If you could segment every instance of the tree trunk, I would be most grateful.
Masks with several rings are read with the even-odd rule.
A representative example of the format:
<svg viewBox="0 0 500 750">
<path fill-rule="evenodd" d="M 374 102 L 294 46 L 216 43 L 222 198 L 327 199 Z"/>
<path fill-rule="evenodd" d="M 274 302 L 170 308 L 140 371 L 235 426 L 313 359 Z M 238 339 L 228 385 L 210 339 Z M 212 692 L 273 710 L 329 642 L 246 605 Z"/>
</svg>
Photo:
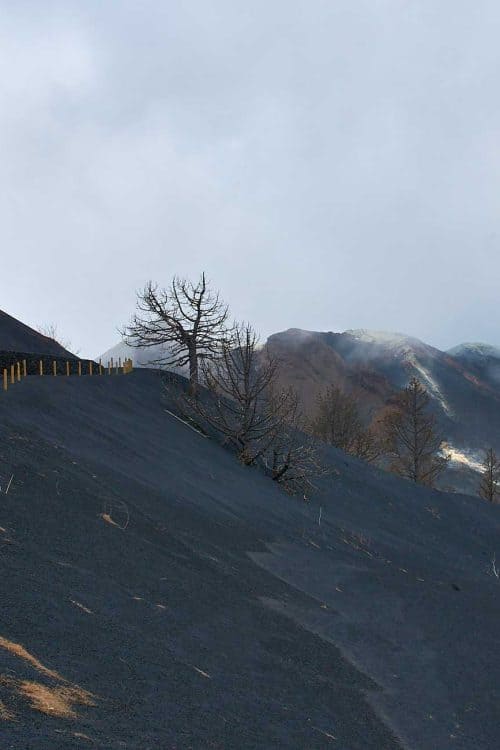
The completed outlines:
<svg viewBox="0 0 500 750">
<path fill-rule="evenodd" d="M 197 394 L 199 379 L 199 374 L 198 359 L 197 352 L 195 347 L 191 347 L 189 351 L 189 374 L 190 382 L 189 391 L 191 396 L 195 396 Z"/>
</svg>

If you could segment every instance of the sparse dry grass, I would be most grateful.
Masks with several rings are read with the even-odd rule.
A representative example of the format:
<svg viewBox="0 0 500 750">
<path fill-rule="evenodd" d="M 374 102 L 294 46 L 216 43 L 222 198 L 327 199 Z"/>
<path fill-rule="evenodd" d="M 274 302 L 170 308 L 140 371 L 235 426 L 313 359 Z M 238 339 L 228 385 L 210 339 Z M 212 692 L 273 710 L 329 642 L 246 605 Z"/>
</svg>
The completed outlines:
<svg viewBox="0 0 500 750">
<path fill-rule="evenodd" d="M 4 703 L 0 700 L 0 721 L 10 721 L 14 720 L 15 717 L 13 713 L 6 707 Z"/>
<path fill-rule="evenodd" d="M 64 679 L 56 672 L 45 667 L 36 657 L 31 654 L 20 644 L 11 641 L 0 636 L 0 647 L 6 650 L 10 653 L 26 662 L 36 669 L 40 673 L 55 680 L 64 681 Z"/>
<path fill-rule="evenodd" d="M 76 706 L 95 706 L 95 696 L 77 685 L 72 684 L 54 670 L 50 669 L 44 665 L 21 645 L 0 636 L 0 647 L 33 668 L 41 676 L 52 684 L 33 679 L 20 679 L 0 674 L 0 685 L 6 692 L 6 696 L 19 704 L 19 699 L 27 702 L 30 708 L 46 715 L 62 718 L 77 718 Z M 12 710 L 0 700 L 0 720 L 10 721 L 16 718 Z"/>
<path fill-rule="evenodd" d="M 63 686 L 49 687 L 38 682 L 25 680 L 18 683 L 18 693 L 29 701 L 31 707 L 36 710 L 47 715 L 54 716 L 61 718 L 74 718 L 78 715 L 74 707 L 79 705 L 88 706 L 94 706 L 95 702 L 90 693 L 76 686 Z"/>
</svg>

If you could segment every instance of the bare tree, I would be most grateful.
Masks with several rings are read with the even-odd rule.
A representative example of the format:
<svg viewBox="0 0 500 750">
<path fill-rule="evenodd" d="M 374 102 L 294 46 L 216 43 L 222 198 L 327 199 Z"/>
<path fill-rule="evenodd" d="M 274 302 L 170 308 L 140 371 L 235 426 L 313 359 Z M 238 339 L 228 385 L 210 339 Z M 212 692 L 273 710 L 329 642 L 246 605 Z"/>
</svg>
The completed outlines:
<svg viewBox="0 0 500 750">
<path fill-rule="evenodd" d="M 442 455 L 443 439 L 436 431 L 435 417 L 428 413 L 429 397 L 426 390 L 417 378 L 412 378 L 410 382 L 392 401 L 390 410 L 381 421 L 382 428 L 388 453 L 392 460 L 390 468 L 394 473 L 416 482 L 432 486 L 437 478 L 446 467 L 449 457 Z"/>
<path fill-rule="evenodd" d="M 221 341 L 219 357 L 204 360 L 201 367 L 204 383 L 212 397 L 201 401 L 193 406 L 203 420 L 224 436 L 226 441 L 233 445 L 244 463 L 250 465 L 262 456 L 274 439 L 280 426 L 292 410 L 293 404 L 289 392 L 282 391 L 273 399 L 272 406 L 269 395 L 277 374 L 277 361 L 269 356 L 257 357 L 258 336 L 249 324 L 236 324 L 233 329 L 232 336 Z"/>
<path fill-rule="evenodd" d="M 483 469 L 479 486 L 479 496 L 491 502 L 497 502 L 500 498 L 500 463 L 493 449 L 489 448 L 485 453 L 482 465 Z"/>
<path fill-rule="evenodd" d="M 194 284 L 187 280 L 174 276 L 169 289 L 160 288 L 150 280 L 137 297 L 137 310 L 129 324 L 121 332 L 126 342 L 131 346 L 143 348 L 161 346 L 166 346 L 165 356 L 154 361 L 159 364 L 182 367 L 188 363 L 191 394 L 195 394 L 198 386 L 200 362 L 214 357 L 220 352 L 221 341 L 227 334 L 228 307 L 222 301 L 218 293 L 211 291 L 203 272 L 198 282 Z"/>
<path fill-rule="evenodd" d="M 317 451 L 310 437 L 301 432 L 302 422 L 296 393 L 291 389 L 279 389 L 277 385 L 278 363 L 267 350 L 259 351 L 257 334 L 249 324 L 235 324 L 232 337 L 224 340 L 219 357 L 204 361 L 202 365 L 202 377 L 208 393 L 197 399 L 188 399 L 188 405 L 191 411 L 187 415 L 223 436 L 225 442 L 232 445 L 241 461 L 246 465 L 258 464 L 264 467 L 273 479 L 290 492 L 303 491 L 312 485 L 311 478 L 324 472 L 317 458 Z"/>
<path fill-rule="evenodd" d="M 373 461 L 380 455 L 381 449 L 373 431 L 363 426 L 359 413 L 356 401 L 351 395 L 345 393 L 335 385 L 330 385 L 316 398 L 316 409 L 310 424 L 311 430 L 316 437 L 348 453 L 368 461 Z"/>
</svg>

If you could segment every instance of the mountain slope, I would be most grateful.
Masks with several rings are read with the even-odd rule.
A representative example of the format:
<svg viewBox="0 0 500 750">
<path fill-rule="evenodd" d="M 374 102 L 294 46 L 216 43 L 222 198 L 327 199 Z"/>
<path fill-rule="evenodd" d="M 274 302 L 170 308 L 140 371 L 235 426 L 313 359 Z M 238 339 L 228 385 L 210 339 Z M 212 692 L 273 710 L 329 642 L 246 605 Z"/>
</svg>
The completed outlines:
<svg viewBox="0 0 500 750">
<path fill-rule="evenodd" d="M 491 556 L 498 551 L 499 509 L 465 496 L 447 495 L 412 486 L 327 448 L 323 458 L 339 472 L 323 480 L 320 494 L 308 503 L 285 495 L 257 471 L 240 466 L 229 453 L 166 413 L 156 372 L 137 371 L 126 377 L 27 379 L 0 398 L 0 429 L 2 441 L 1 487 L 15 476 L 0 506 L 0 551 L 4 568 L 0 621 L 2 738 L 6 747 L 58 748 L 95 746 L 110 748 L 325 748 L 335 746 L 352 749 L 496 749 L 500 667 L 497 632 L 499 583 L 491 573 Z M 75 701 L 72 716 L 54 716 L 39 695 L 53 698 L 56 690 Z"/>
<path fill-rule="evenodd" d="M 59 357 L 74 357 L 74 355 L 59 344 L 55 340 L 43 335 L 4 312 L 0 310 L 0 351 L 31 353 L 36 354 L 44 354 Z"/>
<path fill-rule="evenodd" d="M 291 329 L 268 338 L 269 349 L 282 361 L 282 382 L 297 389 L 306 411 L 313 408 L 316 394 L 328 384 L 336 383 L 357 397 L 365 417 L 376 419 L 388 398 L 407 384 L 411 377 L 416 376 L 427 389 L 440 429 L 452 448 L 452 454 L 456 459 L 445 481 L 457 487 L 472 486 L 477 481 L 467 468 L 478 464 L 483 449 L 492 445 L 500 454 L 500 390 L 495 385 L 495 367 L 500 366 L 500 361 L 489 357 L 471 363 L 470 357 L 443 352 L 416 339 L 399 334 L 393 334 L 361 330 L 336 333 L 307 332 Z"/>
</svg>

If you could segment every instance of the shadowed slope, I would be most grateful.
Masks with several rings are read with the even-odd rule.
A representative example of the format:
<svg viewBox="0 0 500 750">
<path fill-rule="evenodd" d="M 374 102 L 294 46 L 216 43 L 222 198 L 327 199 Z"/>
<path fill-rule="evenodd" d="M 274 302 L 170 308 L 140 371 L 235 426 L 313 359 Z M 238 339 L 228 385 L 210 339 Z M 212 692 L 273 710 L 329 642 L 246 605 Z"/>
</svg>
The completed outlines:
<svg viewBox="0 0 500 750">
<path fill-rule="evenodd" d="M 95 745 L 108 748 L 349 748 L 495 748 L 500 665 L 496 645 L 500 586 L 489 570 L 499 531 L 498 511 L 467 497 L 443 495 L 416 488 L 329 450 L 324 454 L 341 474 L 323 482 L 323 492 L 308 504 L 286 496 L 257 471 L 240 466 L 229 453 L 167 415 L 160 400 L 160 380 L 155 372 L 137 371 L 123 378 L 28 379 L 0 399 L 1 473 L 15 476 L 8 494 L 0 496 L 0 551 L 3 566 L 0 635 L 98 698 L 72 718 L 49 717 L 1 696 L 7 714 L 1 729 L 7 746 L 49 748 Z M 8 677 L 21 679 L 12 662 Z"/>
<path fill-rule="evenodd" d="M 74 356 L 54 340 L 38 332 L 4 312 L 0 310 L 0 352 L 18 352 L 50 355 L 57 357 L 72 357 Z"/>
</svg>

